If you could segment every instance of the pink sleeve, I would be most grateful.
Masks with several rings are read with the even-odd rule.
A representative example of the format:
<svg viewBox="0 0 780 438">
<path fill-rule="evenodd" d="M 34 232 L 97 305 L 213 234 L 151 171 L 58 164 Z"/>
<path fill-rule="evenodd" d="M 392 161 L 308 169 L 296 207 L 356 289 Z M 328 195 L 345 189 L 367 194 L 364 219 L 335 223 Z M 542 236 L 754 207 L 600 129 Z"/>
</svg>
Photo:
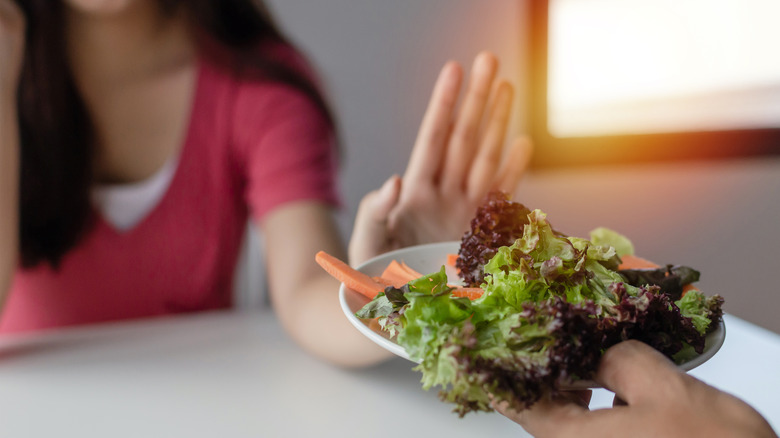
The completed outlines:
<svg viewBox="0 0 780 438">
<path fill-rule="evenodd" d="M 333 132 L 325 117 L 304 94 L 288 86 L 271 83 L 244 83 L 239 86 L 233 120 L 233 135 L 238 167 L 244 171 L 245 179 L 244 196 L 253 218 L 259 219 L 275 208 L 285 203 L 302 200 L 314 200 L 333 205 L 341 205 L 337 192 L 337 153 Z"/>
</svg>

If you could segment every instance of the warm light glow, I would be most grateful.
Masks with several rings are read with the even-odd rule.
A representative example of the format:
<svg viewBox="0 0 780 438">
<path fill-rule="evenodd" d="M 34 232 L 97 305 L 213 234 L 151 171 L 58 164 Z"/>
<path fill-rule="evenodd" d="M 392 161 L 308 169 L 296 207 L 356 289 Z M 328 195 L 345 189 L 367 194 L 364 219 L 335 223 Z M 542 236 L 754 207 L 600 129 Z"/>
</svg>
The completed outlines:
<svg viewBox="0 0 780 438">
<path fill-rule="evenodd" d="M 777 54 L 780 37 L 780 0 L 550 0 L 549 57 L 549 121 L 551 134 L 561 137 L 616 134 L 772 127 L 780 127 L 780 58 Z"/>
</svg>

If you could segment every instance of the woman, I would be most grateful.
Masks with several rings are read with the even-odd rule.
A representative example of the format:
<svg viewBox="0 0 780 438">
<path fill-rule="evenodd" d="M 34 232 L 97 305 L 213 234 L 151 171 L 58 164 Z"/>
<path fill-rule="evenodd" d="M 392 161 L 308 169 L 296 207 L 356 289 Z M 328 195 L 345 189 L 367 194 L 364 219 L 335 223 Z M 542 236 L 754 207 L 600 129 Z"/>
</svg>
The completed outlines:
<svg viewBox="0 0 780 438">
<path fill-rule="evenodd" d="M 386 354 L 368 343 L 344 319 L 335 296 L 337 285 L 313 261 L 318 249 L 345 258 L 333 215 L 336 206 L 333 121 L 304 61 L 276 29 L 267 12 L 249 0 L 68 0 L 0 1 L 0 275 L 3 308 L 0 331 L 7 332 L 229 307 L 232 276 L 246 219 L 250 216 L 265 236 L 271 301 L 283 325 L 295 340 L 314 355 L 341 365 L 365 365 L 382 359 Z M 523 140 L 502 148 L 513 91 L 505 81 L 498 84 L 490 97 L 498 64 L 493 56 L 478 56 L 461 109 L 455 114 L 462 73 L 454 62 L 445 66 L 437 82 L 405 175 L 391 177 L 380 190 L 368 194 L 361 204 L 349 249 L 353 265 L 392 248 L 435 240 L 458 238 L 485 192 L 493 188 L 514 189 L 528 159 L 529 147 Z"/>
</svg>

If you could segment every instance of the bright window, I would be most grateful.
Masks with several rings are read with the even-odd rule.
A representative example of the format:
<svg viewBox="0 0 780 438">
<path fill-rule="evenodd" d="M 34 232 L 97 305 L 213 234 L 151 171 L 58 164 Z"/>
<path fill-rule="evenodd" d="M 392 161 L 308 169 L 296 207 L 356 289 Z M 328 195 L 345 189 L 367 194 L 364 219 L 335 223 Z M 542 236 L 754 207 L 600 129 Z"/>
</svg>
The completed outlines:
<svg viewBox="0 0 780 438">
<path fill-rule="evenodd" d="M 550 133 L 557 137 L 571 137 L 780 127 L 780 0 L 549 0 L 548 119 Z"/>
</svg>

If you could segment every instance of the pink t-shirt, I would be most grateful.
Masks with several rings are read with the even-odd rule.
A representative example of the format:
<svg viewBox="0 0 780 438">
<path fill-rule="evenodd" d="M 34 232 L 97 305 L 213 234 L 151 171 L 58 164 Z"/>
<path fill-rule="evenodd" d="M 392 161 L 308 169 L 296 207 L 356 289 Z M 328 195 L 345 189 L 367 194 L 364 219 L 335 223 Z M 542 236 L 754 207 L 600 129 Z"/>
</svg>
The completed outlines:
<svg viewBox="0 0 780 438">
<path fill-rule="evenodd" d="M 94 226 L 83 240 L 65 256 L 58 272 L 45 264 L 30 270 L 17 269 L 0 322 L 0 332 L 19 332 L 53 327 L 231 307 L 232 303 L 232 278 L 248 216 L 257 219 L 284 203 L 300 200 L 315 200 L 331 204 L 338 204 L 335 178 L 336 159 L 331 128 L 316 107 L 299 91 L 277 83 L 240 80 L 202 58 L 198 66 L 197 87 L 185 142 L 180 152 L 178 167 L 165 195 L 154 209 L 137 225 L 124 232 L 118 231 L 96 212 Z"/>
</svg>

